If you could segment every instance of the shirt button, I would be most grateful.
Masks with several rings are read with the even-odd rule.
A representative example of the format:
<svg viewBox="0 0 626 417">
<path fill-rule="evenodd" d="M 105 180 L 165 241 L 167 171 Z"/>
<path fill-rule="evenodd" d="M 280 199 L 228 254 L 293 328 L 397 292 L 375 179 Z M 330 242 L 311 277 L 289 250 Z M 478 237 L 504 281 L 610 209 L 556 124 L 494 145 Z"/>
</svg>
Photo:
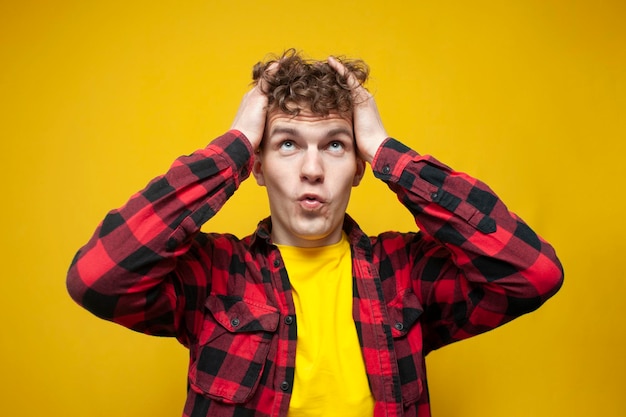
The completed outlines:
<svg viewBox="0 0 626 417">
<path fill-rule="evenodd" d="M 172 238 L 169 239 L 166 244 L 166 250 L 170 251 L 174 251 L 177 247 L 178 246 L 178 242 L 177 239 L 172 237 Z"/>
<path fill-rule="evenodd" d="M 436 200 L 438 197 L 438 192 L 433 192 L 432 194 L 431 192 L 431 196 L 430 194 L 432 200 Z"/>
<path fill-rule="evenodd" d="M 288 325 L 289 325 L 293 324 L 294 320 L 293 316 L 289 315 L 284 318 L 284 323 Z"/>
<path fill-rule="evenodd" d="M 236 318 L 235 318 L 230 321 L 232 322 L 230 322 L 233 327 L 236 327 L 240 325 L 240 320 Z"/>
<path fill-rule="evenodd" d="M 277 259 L 275 259 L 273 263 L 274 267 L 279 267 L 280 265 L 280 261 Z"/>
<path fill-rule="evenodd" d="M 283 391 L 288 391 L 290 387 L 290 386 L 289 382 L 285 381 L 282 381 L 280 385 L 280 389 Z"/>
<path fill-rule="evenodd" d="M 398 331 L 402 331 L 404 328 L 404 327 L 403 323 L 399 322 L 394 325 L 394 326 Z"/>
<path fill-rule="evenodd" d="M 385 174 L 389 174 L 391 170 L 389 165 L 385 165 L 382 170 L 382 173 Z"/>
</svg>

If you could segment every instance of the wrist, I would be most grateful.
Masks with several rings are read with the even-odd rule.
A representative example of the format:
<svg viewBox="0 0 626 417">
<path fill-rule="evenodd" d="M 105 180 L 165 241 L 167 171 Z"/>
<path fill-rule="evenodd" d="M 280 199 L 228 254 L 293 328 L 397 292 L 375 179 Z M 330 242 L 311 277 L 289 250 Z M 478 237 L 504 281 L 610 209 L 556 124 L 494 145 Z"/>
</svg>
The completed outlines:
<svg viewBox="0 0 626 417">
<path fill-rule="evenodd" d="M 378 152 L 388 137 L 385 133 L 384 137 L 374 140 L 370 141 L 369 145 L 361 151 L 361 157 L 367 162 L 371 165 L 375 159 Z"/>
</svg>

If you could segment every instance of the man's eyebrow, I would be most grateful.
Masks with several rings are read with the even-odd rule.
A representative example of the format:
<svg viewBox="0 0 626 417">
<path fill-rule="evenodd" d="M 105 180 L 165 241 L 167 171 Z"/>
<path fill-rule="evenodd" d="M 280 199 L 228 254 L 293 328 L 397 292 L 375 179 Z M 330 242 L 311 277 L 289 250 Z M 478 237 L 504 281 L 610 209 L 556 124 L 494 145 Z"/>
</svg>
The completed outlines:
<svg viewBox="0 0 626 417">
<path fill-rule="evenodd" d="M 270 132 L 270 135 L 283 134 L 287 134 L 296 136 L 300 134 L 299 133 L 297 129 L 290 127 L 276 126 L 278 127 L 274 127 Z"/>
<path fill-rule="evenodd" d="M 328 131 L 326 135 L 327 137 L 331 137 L 341 135 L 343 134 L 348 136 L 352 138 L 353 137 L 353 133 L 351 129 L 348 129 L 343 127 L 339 127 L 339 128 L 332 129 Z"/>
</svg>

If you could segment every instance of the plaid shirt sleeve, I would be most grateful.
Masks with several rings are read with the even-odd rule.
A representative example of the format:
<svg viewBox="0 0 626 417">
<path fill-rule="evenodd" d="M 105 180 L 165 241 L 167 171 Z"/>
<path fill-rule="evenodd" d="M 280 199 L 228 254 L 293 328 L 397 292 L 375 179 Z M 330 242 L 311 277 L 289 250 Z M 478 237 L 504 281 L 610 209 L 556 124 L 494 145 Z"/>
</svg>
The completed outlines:
<svg viewBox="0 0 626 417">
<path fill-rule="evenodd" d="M 78 251 L 70 267 L 67 278 L 68 291 L 74 300 L 97 316 L 148 334 L 171 336 L 177 335 L 178 320 L 184 310 L 184 297 L 177 297 L 177 283 L 169 277 L 180 257 L 188 251 L 201 225 L 216 213 L 250 173 L 252 150 L 247 140 L 239 131 L 230 131 L 212 142 L 205 148 L 177 159 L 165 175 L 155 178 L 141 191 L 132 196 L 124 206 L 108 213 L 86 245 Z M 207 283 L 193 283 L 200 291 Z"/>
<path fill-rule="evenodd" d="M 379 150 L 372 164 L 375 176 L 385 181 L 414 216 L 421 233 L 405 235 L 407 241 L 397 246 L 399 251 L 408 251 L 408 263 L 399 266 L 411 277 L 411 289 L 418 296 L 423 308 L 424 352 L 492 329 L 537 308 L 561 288 L 563 277 L 562 267 L 552 247 L 535 233 L 527 224 L 510 211 L 489 187 L 477 179 L 451 169 L 430 156 L 422 156 L 390 137 Z"/>
</svg>

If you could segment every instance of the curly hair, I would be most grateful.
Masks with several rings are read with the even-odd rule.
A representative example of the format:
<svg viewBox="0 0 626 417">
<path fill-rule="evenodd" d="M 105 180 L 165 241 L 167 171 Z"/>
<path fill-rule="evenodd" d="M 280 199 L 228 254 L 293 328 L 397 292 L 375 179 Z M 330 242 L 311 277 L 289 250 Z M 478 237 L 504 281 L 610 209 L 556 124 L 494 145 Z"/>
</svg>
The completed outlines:
<svg viewBox="0 0 626 417">
<path fill-rule="evenodd" d="M 344 117 L 352 116 L 353 100 L 351 89 L 345 77 L 336 72 L 327 62 L 307 59 L 294 49 L 288 49 L 280 57 L 274 56 L 264 62 L 257 63 L 253 69 L 253 84 L 257 85 L 262 81 L 261 85 L 268 98 L 269 104 L 268 111 L 279 110 L 287 114 L 297 116 L 301 110 L 310 110 L 314 115 L 326 116 L 333 111 Z M 343 58 L 337 58 L 356 78 L 363 85 L 369 76 L 369 68 L 364 61 L 355 59 L 347 59 Z M 275 61 L 279 64 L 278 69 L 271 74 L 268 69 Z"/>
</svg>

